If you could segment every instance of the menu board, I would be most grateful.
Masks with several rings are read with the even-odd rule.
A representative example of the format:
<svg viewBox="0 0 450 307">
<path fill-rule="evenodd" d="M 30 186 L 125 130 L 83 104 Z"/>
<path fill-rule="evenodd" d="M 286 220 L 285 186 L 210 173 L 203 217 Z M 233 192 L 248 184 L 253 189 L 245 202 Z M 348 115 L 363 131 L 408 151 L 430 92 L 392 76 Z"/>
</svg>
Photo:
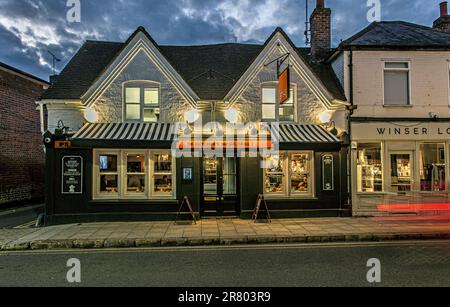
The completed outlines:
<svg viewBox="0 0 450 307">
<path fill-rule="evenodd" d="M 62 158 L 62 194 L 83 194 L 83 158 L 78 156 L 67 156 Z"/>
<path fill-rule="evenodd" d="M 333 155 L 324 155 L 322 158 L 323 166 L 322 164 L 323 178 L 323 191 L 334 191 L 334 159 Z"/>
</svg>

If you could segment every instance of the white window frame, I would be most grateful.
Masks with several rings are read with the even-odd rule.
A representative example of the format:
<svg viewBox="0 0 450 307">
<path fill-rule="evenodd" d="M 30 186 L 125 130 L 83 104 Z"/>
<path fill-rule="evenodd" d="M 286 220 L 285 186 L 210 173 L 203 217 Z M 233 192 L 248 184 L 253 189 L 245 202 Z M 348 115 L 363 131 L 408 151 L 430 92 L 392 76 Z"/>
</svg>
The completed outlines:
<svg viewBox="0 0 450 307">
<path fill-rule="evenodd" d="M 297 89 L 297 83 L 291 83 L 290 87 L 290 91 L 293 92 L 292 101 L 293 99 L 293 108 L 294 116 L 293 121 L 280 121 L 280 110 L 284 107 L 279 104 L 278 95 L 278 82 L 269 82 L 261 84 L 261 93 L 261 120 L 264 122 L 276 122 L 289 123 L 293 123 L 297 122 L 297 94 L 298 96 Z M 270 119 L 264 118 L 263 107 L 265 105 L 272 105 L 267 103 L 264 103 L 263 98 L 263 93 L 264 89 L 275 89 L 275 119 Z"/>
<path fill-rule="evenodd" d="M 157 200 L 175 200 L 177 195 L 176 156 L 172 150 L 156 149 L 158 150 L 121 149 L 95 149 L 93 152 L 93 162 L 94 160 L 92 179 L 93 177 L 93 200 L 142 200 L 146 201 Z M 154 183 L 153 169 L 154 171 L 153 154 L 169 154 L 172 158 L 172 194 L 157 194 L 153 193 Z M 144 194 L 133 194 L 127 192 L 127 154 L 145 154 L 145 159 L 146 167 L 145 171 L 146 189 Z M 100 177 L 101 175 L 99 167 L 99 155 L 117 155 L 118 159 L 117 171 L 118 181 L 118 193 L 100 193 Z"/>
<path fill-rule="evenodd" d="M 157 109 L 161 110 L 161 84 L 157 82 L 153 81 L 141 81 L 137 80 L 135 81 L 127 81 L 122 84 L 122 102 L 123 110 L 122 114 L 123 118 L 123 122 L 145 122 L 145 110 L 150 109 Z M 127 88 L 140 88 L 140 119 L 138 120 L 127 119 L 127 109 L 126 92 Z M 158 106 L 154 105 L 146 106 L 145 101 L 145 89 L 153 89 L 158 91 Z M 161 121 L 161 114 L 159 114 L 159 121 Z"/>
<path fill-rule="evenodd" d="M 412 69 L 411 60 L 407 59 L 386 59 L 382 61 L 383 68 L 382 66 L 382 87 L 383 107 L 395 108 L 397 107 L 401 108 L 406 107 L 413 107 L 412 86 Z M 408 87 L 409 103 L 404 105 L 396 105 L 386 104 L 385 89 L 385 72 L 394 72 L 396 71 L 401 72 L 408 72 Z M 387 63 L 406 63 L 408 66 L 408 68 L 386 68 Z"/>
<path fill-rule="evenodd" d="M 386 177 L 389 177 L 389 175 L 386 176 L 387 169 L 390 167 L 386 165 L 386 159 L 385 152 L 386 146 L 384 142 L 380 141 L 364 141 L 358 142 L 358 146 L 361 144 L 381 144 L 380 149 L 382 173 L 382 182 L 381 187 L 382 185 L 382 191 L 366 192 L 368 191 L 360 191 L 358 188 L 362 179 L 359 175 L 357 171 L 358 167 L 358 158 L 359 148 L 355 149 L 356 157 L 355 162 L 355 167 L 354 178 L 356 178 L 356 183 L 355 190 L 358 195 L 375 195 L 382 194 L 386 193 L 387 189 Z"/>
<path fill-rule="evenodd" d="M 276 193 L 269 193 L 265 191 L 265 185 L 267 173 L 267 169 L 264 169 L 263 184 L 265 197 L 271 199 L 271 198 L 298 199 L 307 199 L 314 198 L 316 194 L 316 186 L 315 182 L 316 174 L 315 159 L 315 155 L 314 151 L 283 151 L 279 154 L 285 156 L 283 163 L 283 183 L 284 191 Z M 302 155 L 309 155 L 310 159 L 309 163 L 310 165 L 309 190 L 307 193 L 299 192 L 292 192 L 292 173 L 291 166 L 292 156 L 297 154 Z"/>
</svg>

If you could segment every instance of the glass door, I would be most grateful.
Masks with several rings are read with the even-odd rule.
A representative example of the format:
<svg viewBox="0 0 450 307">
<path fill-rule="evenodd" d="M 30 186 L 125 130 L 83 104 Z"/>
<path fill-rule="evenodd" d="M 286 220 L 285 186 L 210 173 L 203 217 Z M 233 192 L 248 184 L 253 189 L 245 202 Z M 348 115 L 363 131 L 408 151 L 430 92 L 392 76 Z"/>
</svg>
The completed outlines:
<svg viewBox="0 0 450 307">
<path fill-rule="evenodd" d="M 413 152 L 391 152 L 389 156 L 390 158 L 390 176 L 391 174 L 390 192 L 395 193 L 402 193 L 411 192 L 413 187 L 413 174 L 414 176 L 413 167 Z"/>
</svg>

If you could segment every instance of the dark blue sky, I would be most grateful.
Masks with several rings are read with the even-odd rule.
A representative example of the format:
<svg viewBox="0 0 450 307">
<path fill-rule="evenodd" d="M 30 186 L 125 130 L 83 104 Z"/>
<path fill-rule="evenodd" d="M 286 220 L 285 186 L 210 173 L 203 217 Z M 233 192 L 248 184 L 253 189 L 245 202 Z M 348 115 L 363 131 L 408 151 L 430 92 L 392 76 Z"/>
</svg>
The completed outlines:
<svg viewBox="0 0 450 307">
<path fill-rule="evenodd" d="M 86 39 L 124 41 L 140 25 L 144 25 L 159 44 L 182 45 L 219 43 L 228 42 L 264 42 L 277 26 L 282 26 L 298 46 L 304 46 L 305 0 L 110 0 L 81 0 L 81 23 L 69 23 L 66 18 L 67 9 L 67 0 L 0 0 L 0 61 L 8 64 L 46 79 L 51 72 L 51 58 L 46 50 L 51 50 L 63 60 L 56 68 L 61 69 L 73 55 Z M 360 30 L 367 25 L 367 0 L 326 0 L 327 6 L 333 8 L 333 40 L 335 45 Z M 439 14 L 439 0 L 381 0 L 381 20 L 402 20 L 430 26 Z M 311 9 L 315 4 L 316 0 L 309 0 Z"/>
</svg>

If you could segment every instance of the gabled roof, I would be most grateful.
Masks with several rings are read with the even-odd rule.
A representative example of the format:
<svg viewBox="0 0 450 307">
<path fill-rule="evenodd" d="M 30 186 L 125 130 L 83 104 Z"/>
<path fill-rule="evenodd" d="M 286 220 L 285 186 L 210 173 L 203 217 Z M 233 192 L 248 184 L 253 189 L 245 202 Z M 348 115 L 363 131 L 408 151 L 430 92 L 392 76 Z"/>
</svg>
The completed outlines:
<svg viewBox="0 0 450 307">
<path fill-rule="evenodd" d="M 0 67 L 6 70 L 10 71 L 14 73 L 22 76 L 26 78 L 32 79 L 32 80 L 42 84 L 44 86 L 46 86 L 50 84 L 49 82 L 39 78 L 33 75 L 23 71 L 11 66 L 6 64 L 2 62 L 0 62 Z"/>
<path fill-rule="evenodd" d="M 44 95 L 42 99 L 80 99 L 96 81 L 139 31 L 144 33 L 198 96 L 203 100 L 222 100 L 241 77 L 265 47 L 265 45 L 244 44 L 226 44 L 195 46 L 159 46 L 144 29 L 140 26 L 125 43 L 92 41 L 87 41 L 81 48 L 61 73 L 55 84 L 51 86 Z M 280 31 L 288 40 L 313 72 L 336 99 L 346 100 L 342 88 L 333 71 L 328 64 L 315 63 L 308 54 L 310 49 L 299 49 L 295 47 L 282 29 L 278 28 L 271 37 Z"/>
<path fill-rule="evenodd" d="M 450 48 L 450 34 L 439 30 L 424 26 L 401 21 L 385 21 L 381 22 L 374 22 L 358 33 L 341 43 L 340 48 L 347 49 L 351 47 L 374 49 L 378 48 L 415 49 L 446 49 Z"/>
</svg>

